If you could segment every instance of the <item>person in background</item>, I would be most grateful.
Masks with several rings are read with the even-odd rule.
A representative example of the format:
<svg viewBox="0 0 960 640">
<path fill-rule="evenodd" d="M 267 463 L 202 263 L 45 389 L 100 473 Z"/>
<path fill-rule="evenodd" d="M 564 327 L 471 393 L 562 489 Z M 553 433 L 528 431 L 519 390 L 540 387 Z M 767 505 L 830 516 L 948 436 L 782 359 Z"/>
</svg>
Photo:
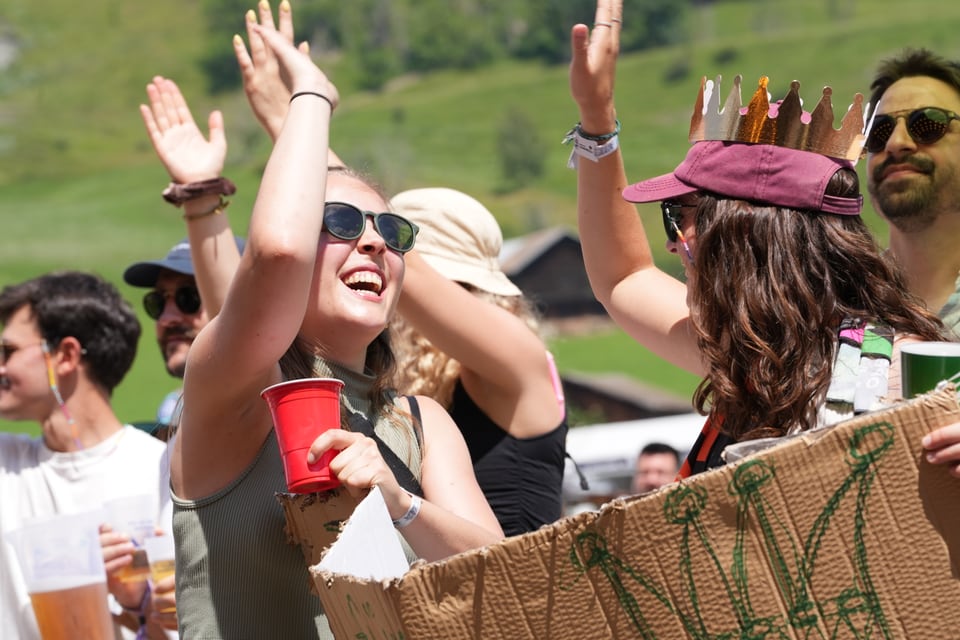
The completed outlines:
<svg viewBox="0 0 960 640">
<path fill-rule="evenodd" d="M 0 290 L 0 416 L 5 420 L 37 422 L 43 434 L 37 438 L 0 432 L 0 637 L 26 639 L 40 637 L 20 568 L 9 544 L 3 544 L 2 534 L 36 517 L 95 510 L 114 497 L 152 495 L 158 512 L 162 486 L 160 465 L 164 444 L 131 425 L 123 425 L 111 407 L 111 394 L 133 364 L 141 328 L 134 312 L 112 284 L 95 275 L 71 270 L 46 274 Z M 146 615 L 146 632 L 162 634 L 162 624 L 137 602 L 120 602 L 128 611 L 114 610 L 116 622 L 139 628 L 139 615 Z"/>
<path fill-rule="evenodd" d="M 432 397 L 449 411 L 468 444 L 477 480 L 507 536 L 521 534 L 557 520 L 562 514 L 562 486 L 567 425 L 562 387 L 553 360 L 539 336 L 537 320 L 528 300 L 499 268 L 498 257 L 502 243 L 501 231 L 493 215 L 477 200 L 461 192 L 445 188 L 423 188 L 400 192 L 391 201 L 391 209 L 415 222 L 420 228 L 417 247 L 405 257 L 407 270 L 397 320 L 393 323 L 400 359 L 398 389 Z"/>
<path fill-rule="evenodd" d="M 265 170 L 250 222 L 247 242 L 219 314 L 202 329 L 188 352 L 181 423 L 173 447 L 171 470 L 177 552 L 177 600 L 181 634 L 192 637 L 331 637 L 319 600 L 309 590 L 309 576 L 301 552 L 287 542 L 284 513 L 274 495 L 287 487 L 272 422 L 260 390 L 284 380 L 313 376 L 344 379 L 341 403 L 346 428 L 321 434 L 306 455 L 309 464 L 329 448 L 339 451 L 330 466 L 346 491 L 358 498 L 377 485 L 402 539 L 416 555 L 431 561 L 499 540 L 503 535 L 471 472 L 466 447 L 454 424 L 438 404 L 425 397 L 398 397 L 390 388 L 393 358 L 386 329 L 398 299 L 404 271 L 403 254 L 413 247 L 416 229 L 409 221 L 389 213 L 383 195 L 347 171 L 327 175 L 329 121 L 339 96 L 322 72 L 271 25 L 247 25 L 256 46 L 268 47 L 286 82 L 290 105 Z M 187 228 L 197 274 L 218 269 L 217 253 L 203 248 L 233 239 L 215 201 L 187 213 Z M 175 191 L 187 194 L 220 178 L 221 166 L 191 175 L 192 183 L 175 185 Z M 384 453 L 389 450 L 413 476 L 423 496 L 402 486 Z M 372 436 L 348 427 L 368 423 L 384 448 Z M 147 129 L 166 126 L 157 118 Z"/>
<path fill-rule="evenodd" d="M 211 314 L 200 293 L 190 253 L 189 240 L 185 238 L 175 244 L 163 258 L 136 262 L 127 267 L 123 274 L 124 281 L 131 286 L 151 289 L 143 296 L 143 307 L 149 317 L 155 321 L 156 338 L 168 373 L 179 380 L 183 378 L 187 352 L 198 332 L 209 320 Z M 158 407 L 154 434 L 165 440 L 179 412 L 181 389 L 169 392 Z M 164 157 L 196 158 L 195 151 L 189 147 L 181 155 L 175 148 Z M 236 237 L 235 241 L 239 257 L 244 245 L 244 238 Z M 158 79 L 153 87 L 159 96 L 164 80 Z M 225 291 L 214 299 L 222 300 Z"/>
<path fill-rule="evenodd" d="M 834 129 L 827 92 L 807 124 L 803 124 L 798 82 L 771 114 L 764 77 L 746 108 L 720 110 L 719 87 L 703 82 L 691 122 L 691 146 L 684 161 L 672 173 L 629 186 L 626 180 L 620 148 L 613 87 L 623 14 L 620 0 L 598 0 L 593 30 L 582 24 L 572 27 L 571 91 L 582 117 L 570 135 L 578 177 L 578 217 L 586 267 L 594 293 L 622 328 L 656 354 L 704 378 L 695 395 L 695 406 L 710 417 L 680 472 L 685 476 L 724 464 L 723 451 L 731 444 L 781 436 L 825 426 L 899 398 L 899 346 L 906 341 L 942 339 L 943 324 L 905 291 L 903 277 L 894 262 L 885 258 L 859 215 L 863 202 L 852 160 L 859 156 L 862 126 L 860 110 L 854 105 L 840 130 Z M 668 250 L 680 255 L 686 275 L 686 285 L 655 267 L 646 232 L 631 203 L 660 201 Z"/>
<path fill-rule="evenodd" d="M 960 253 L 956 250 L 960 237 L 960 122 L 960 66 L 925 49 L 909 49 L 896 56 L 881 62 L 871 85 L 872 124 L 865 146 L 868 153 L 866 172 L 868 190 L 875 209 L 888 223 L 890 253 L 903 268 L 908 288 L 942 318 L 945 324 L 960 338 Z"/>
<path fill-rule="evenodd" d="M 124 280 L 130 285 L 152 289 L 143 298 L 144 309 L 155 322 L 156 335 L 168 373 L 177 378 L 184 377 L 187 353 L 197 334 L 219 310 L 229 284 L 230 269 L 235 268 L 244 245 L 243 238 L 233 238 L 231 231 L 228 240 L 215 234 L 201 250 L 217 252 L 216 267 L 197 273 L 193 266 L 189 238 L 182 239 L 162 259 L 132 263 L 124 272 Z M 222 213 L 228 202 L 222 197 L 233 192 L 226 182 L 202 185 L 198 192 L 185 194 L 176 190 L 176 185 L 192 182 L 193 176 L 208 170 L 221 171 L 226 157 L 226 145 L 221 114 L 217 110 L 209 116 L 210 138 L 205 138 L 195 123 L 175 82 L 158 76 L 146 87 L 150 105 L 141 105 L 140 110 L 152 144 L 174 183 L 163 195 L 167 202 L 183 209 L 184 222 L 189 225 L 195 213 L 217 209 L 228 233 L 229 228 Z M 154 618 L 174 637 L 177 630 L 175 576 L 148 586 L 141 582 L 125 583 L 115 577 L 122 568 L 133 562 L 134 549 L 126 538 L 113 533 L 101 535 L 112 593 L 119 602 L 150 602 Z M 162 481 L 160 528 L 166 536 L 172 533 L 172 504 L 169 491 L 170 454 L 181 407 L 181 390 L 169 393 L 159 408 L 154 435 L 169 443 L 160 464 Z"/>
<path fill-rule="evenodd" d="M 953 334 L 952 339 L 960 338 L 960 254 L 957 250 L 960 232 L 960 123 L 960 65 L 925 49 L 909 49 L 896 56 L 881 62 L 872 83 L 870 103 L 875 106 L 872 126 L 866 141 L 868 189 L 875 209 L 889 224 L 889 252 L 903 267 L 908 288 L 938 314 Z M 929 462 L 948 466 L 952 475 L 960 478 L 960 422 L 935 431 L 922 439 Z"/>
<path fill-rule="evenodd" d="M 636 459 L 635 472 L 632 479 L 631 490 L 633 494 L 642 494 L 659 488 L 671 482 L 675 479 L 680 467 L 680 459 L 678 451 L 666 443 L 653 442 L 646 445 L 642 448 Z"/>
<path fill-rule="evenodd" d="M 538 334 L 537 319 L 529 302 L 499 268 L 498 257 L 503 237 L 495 218 L 479 201 L 454 189 L 428 188 L 405 191 L 392 198 L 389 208 L 420 225 L 417 248 L 406 254 L 406 273 L 395 326 L 400 364 L 397 385 L 401 391 L 433 397 L 450 412 L 467 442 L 477 479 L 506 535 L 522 534 L 562 516 L 562 482 L 567 428 L 562 386 L 552 358 Z M 275 59 L 256 37 L 251 36 L 249 53 L 241 40 L 234 38 L 235 50 L 252 111 L 273 141 L 277 139 L 288 104 L 289 91 L 283 86 Z M 260 23 L 283 34 L 289 42 L 293 41 L 292 11 L 286 0 L 279 4 L 278 28 L 267 2 L 258 3 Z M 249 30 L 259 19 L 251 10 L 245 18 Z M 328 164 L 343 167 L 343 162 L 330 150 Z"/>
</svg>

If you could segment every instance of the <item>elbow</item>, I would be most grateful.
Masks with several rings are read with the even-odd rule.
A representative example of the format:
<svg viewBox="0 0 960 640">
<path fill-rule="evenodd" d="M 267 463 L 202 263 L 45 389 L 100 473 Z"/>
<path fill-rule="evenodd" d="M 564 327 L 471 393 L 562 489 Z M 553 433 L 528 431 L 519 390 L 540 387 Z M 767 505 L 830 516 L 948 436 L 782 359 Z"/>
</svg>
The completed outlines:
<svg viewBox="0 0 960 640">
<path fill-rule="evenodd" d="M 292 265 L 304 263 L 308 263 L 312 266 L 316 259 L 316 246 L 313 242 L 307 247 L 301 237 L 296 237 L 291 234 L 272 234 L 267 238 L 255 238 L 251 236 L 244 253 L 255 265 Z"/>
</svg>

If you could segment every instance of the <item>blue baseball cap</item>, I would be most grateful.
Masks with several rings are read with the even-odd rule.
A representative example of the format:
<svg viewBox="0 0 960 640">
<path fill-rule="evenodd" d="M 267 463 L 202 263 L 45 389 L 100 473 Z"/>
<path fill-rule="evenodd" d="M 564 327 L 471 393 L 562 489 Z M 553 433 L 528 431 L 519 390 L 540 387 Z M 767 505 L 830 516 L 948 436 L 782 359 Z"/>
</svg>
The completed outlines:
<svg viewBox="0 0 960 640">
<path fill-rule="evenodd" d="M 124 271 L 123 278 L 126 283 L 132 286 L 150 288 L 155 286 L 160 272 L 163 269 L 187 275 L 193 276 L 194 272 L 188 239 L 184 238 L 174 245 L 163 259 L 151 261 L 138 262 L 131 265 Z M 237 249 L 242 253 L 245 246 L 245 240 L 241 237 L 235 237 Z"/>
</svg>

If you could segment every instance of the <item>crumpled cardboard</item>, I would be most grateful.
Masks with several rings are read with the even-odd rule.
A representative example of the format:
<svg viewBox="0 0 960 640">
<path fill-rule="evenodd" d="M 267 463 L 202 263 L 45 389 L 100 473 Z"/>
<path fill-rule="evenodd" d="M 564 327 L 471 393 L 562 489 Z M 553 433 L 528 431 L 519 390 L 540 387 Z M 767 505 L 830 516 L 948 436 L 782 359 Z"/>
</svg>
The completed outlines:
<svg viewBox="0 0 960 640">
<path fill-rule="evenodd" d="M 669 486 L 650 494 L 617 500 L 596 511 L 583 513 L 491 546 L 432 563 L 419 563 L 396 579 L 370 580 L 311 566 L 311 573 L 336 637 L 393 640 L 434 639 L 711 639 L 925 639 L 960 637 L 960 482 L 924 459 L 920 441 L 925 433 L 960 419 L 956 390 L 949 388 L 775 446 L 727 466 Z"/>
</svg>

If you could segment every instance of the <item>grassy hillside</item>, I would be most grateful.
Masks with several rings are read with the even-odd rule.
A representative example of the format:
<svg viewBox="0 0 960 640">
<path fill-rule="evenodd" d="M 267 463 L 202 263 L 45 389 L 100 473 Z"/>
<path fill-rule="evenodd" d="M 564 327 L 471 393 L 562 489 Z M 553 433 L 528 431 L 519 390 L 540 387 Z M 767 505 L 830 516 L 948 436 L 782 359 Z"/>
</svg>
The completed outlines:
<svg viewBox="0 0 960 640">
<path fill-rule="evenodd" d="M 72 267 L 96 271 L 119 284 L 123 268 L 132 261 L 161 255 L 184 233 L 178 216 L 158 195 L 167 180 L 146 141 L 137 109 L 148 80 L 157 73 L 180 81 L 200 123 L 212 107 L 224 109 L 230 145 L 227 172 L 241 187 L 229 212 L 237 230 L 243 233 L 268 145 L 239 95 L 212 97 L 202 95 L 202 79 L 194 60 L 205 43 L 203 22 L 196 2 L 125 3 L 9 0 L 0 9 L 0 36 L 17 43 L 18 58 L 0 76 L 0 217 L 4 241 L 0 286 L 55 268 Z M 746 99 L 760 74 L 770 75 L 773 97 L 782 97 L 793 78 L 802 81 L 801 94 L 812 107 L 825 83 L 832 85 L 838 120 L 856 91 L 866 92 L 875 62 L 907 46 L 928 46 L 948 56 L 960 57 L 960 4 L 916 0 L 908 10 L 894 0 L 748 0 L 716 3 L 690 12 L 688 43 L 623 58 L 616 87 L 628 175 L 638 179 L 671 170 L 683 155 L 689 116 L 701 75 L 722 75 L 724 96 L 736 73 L 743 73 Z M 391 189 L 440 184 L 462 189 L 486 201 L 509 237 L 549 224 L 575 226 L 575 178 L 564 166 L 568 150 L 557 143 L 577 117 L 568 92 L 566 67 L 504 64 L 474 73 L 448 73 L 399 79 L 379 94 L 346 93 L 334 119 L 333 145 L 347 160 L 377 172 Z M 696 382 L 686 375 L 665 376 L 663 363 L 619 334 L 582 349 L 557 344 L 562 370 L 621 370 L 688 395 Z M 535 185 L 504 194 L 495 147 L 503 114 L 515 107 L 530 116 L 548 149 L 545 174 Z M 149 419 L 159 398 L 176 383 L 163 373 L 149 321 L 143 316 L 145 335 L 135 367 L 117 393 L 116 406 L 124 419 Z M 336 82 L 347 88 L 350 78 L 338 78 L 338 59 L 322 60 Z M 657 207 L 640 206 L 640 216 L 659 229 Z M 138 308 L 142 291 L 121 287 Z M 885 230 L 868 209 L 867 218 L 882 238 Z"/>
</svg>

